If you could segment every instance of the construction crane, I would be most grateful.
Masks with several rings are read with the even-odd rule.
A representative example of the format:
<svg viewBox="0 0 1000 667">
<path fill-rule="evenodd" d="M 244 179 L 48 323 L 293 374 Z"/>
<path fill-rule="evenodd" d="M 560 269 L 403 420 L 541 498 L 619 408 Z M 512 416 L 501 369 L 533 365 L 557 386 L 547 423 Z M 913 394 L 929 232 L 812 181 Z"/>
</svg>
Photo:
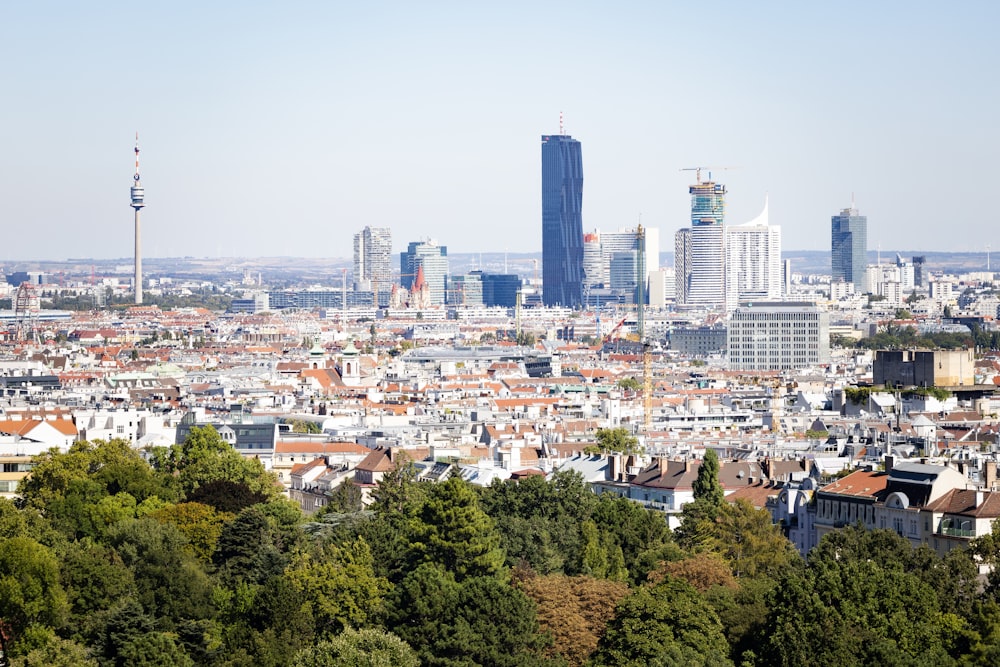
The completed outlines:
<svg viewBox="0 0 1000 667">
<path fill-rule="evenodd" d="M 645 230 L 640 223 L 636 229 L 637 255 L 637 291 L 636 295 L 638 339 L 642 346 L 643 374 L 643 428 L 648 433 L 652 424 L 652 381 L 651 358 L 651 345 L 646 335 L 645 324 L 645 316 L 646 298 L 645 294 L 646 266 Z"/>
<path fill-rule="evenodd" d="M 701 184 L 701 174 L 702 170 L 726 170 L 738 169 L 738 166 L 700 166 L 696 167 L 682 168 L 678 171 L 696 171 L 696 183 Z M 711 172 L 709 171 L 709 181 L 711 181 Z"/>
</svg>

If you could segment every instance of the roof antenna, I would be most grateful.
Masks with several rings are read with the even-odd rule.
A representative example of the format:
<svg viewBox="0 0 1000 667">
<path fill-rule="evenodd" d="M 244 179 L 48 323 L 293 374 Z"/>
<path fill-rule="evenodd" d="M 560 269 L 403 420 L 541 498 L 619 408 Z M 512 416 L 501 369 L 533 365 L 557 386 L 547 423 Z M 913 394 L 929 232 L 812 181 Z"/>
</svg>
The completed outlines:
<svg viewBox="0 0 1000 667">
<path fill-rule="evenodd" d="M 565 134 L 564 129 L 564 118 L 563 113 L 564 112 L 560 111 L 559 120 L 559 131 L 560 135 L 564 135 Z"/>
</svg>

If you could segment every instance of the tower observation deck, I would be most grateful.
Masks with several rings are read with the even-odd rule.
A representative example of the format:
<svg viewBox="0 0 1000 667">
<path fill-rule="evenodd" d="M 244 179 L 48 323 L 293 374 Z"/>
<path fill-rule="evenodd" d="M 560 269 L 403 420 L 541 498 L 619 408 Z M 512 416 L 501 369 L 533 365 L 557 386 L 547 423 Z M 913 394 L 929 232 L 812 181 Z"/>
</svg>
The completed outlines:
<svg viewBox="0 0 1000 667">
<path fill-rule="evenodd" d="M 134 267 L 135 271 L 134 280 L 135 298 L 134 302 L 137 306 L 143 303 L 142 282 L 141 237 L 140 211 L 144 206 L 144 189 L 140 181 L 138 133 L 136 133 L 135 156 L 135 164 L 134 183 L 131 189 L 131 206 L 134 210 Z"/>
</svg>

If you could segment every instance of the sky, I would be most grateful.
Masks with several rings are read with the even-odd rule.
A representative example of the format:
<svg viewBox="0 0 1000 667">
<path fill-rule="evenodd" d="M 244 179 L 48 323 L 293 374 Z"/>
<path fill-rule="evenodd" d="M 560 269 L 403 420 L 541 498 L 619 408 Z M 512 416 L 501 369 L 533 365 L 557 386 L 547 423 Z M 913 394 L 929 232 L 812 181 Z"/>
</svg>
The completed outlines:
<svg viewBox="0 0 1000 667">
<path fill-rule="evenodd" d="M 660 228 L 661 250 L 671 251 L 674 231 L 689 223 L 689 167 L 706 166 L 727 188 L 727 223 L 737 224 L 755 217 L 769 198 L 771 223 L 781 225 L 785 250 L 829 250 L 831 216 L 854 203 L 867 220 L 870 249 L 969 251 L 1000 247 L 994 191 L 1000 178 L 999 2 L 878 2 L 382 2 L 0 2 L 0 223 L 4 232 L 0 260 L 132 257 L 133 142 L 138 130 L 147 207 L 141 212 L 145 257 L 351 256 L 352 235 L 366 225 L 391 227 L 396 248 L 429 237 L 457 252 L 541 251 L 540 135 L 558 133 L 561 112 L 566 132 L 582 142 L 584 168 L 583 229 L 613 231 L 639 223 Z"/>
</svg>

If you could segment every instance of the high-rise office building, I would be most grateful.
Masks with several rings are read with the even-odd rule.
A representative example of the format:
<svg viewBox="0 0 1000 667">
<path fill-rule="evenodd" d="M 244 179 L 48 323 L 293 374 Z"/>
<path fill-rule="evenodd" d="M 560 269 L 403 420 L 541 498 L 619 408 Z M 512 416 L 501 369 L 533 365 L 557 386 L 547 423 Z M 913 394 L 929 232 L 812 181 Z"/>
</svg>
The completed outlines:
<svg viewBox="0 0 1000 667">
<path fill-rule="evenodd" d="M 584 282 L 584 292 L 588 289 L 598 289 L 606 287 L 609 280 L 608 267 L 604 260 L 602 249 L 602 241 L 600 232 L 595 230 L 595 232 L 584 234 L 583 262 Z"/>
<path fill-rule="evenodd" d="M 542 234 L 543 270 L 542 301 L 547 306 L 558 305 L 572 307 L 582 304 L 583 257 L 582 192 L 583 185 L 582 154 L 580 142 L 567 135 L 542 135 Z"/>
<path fill-rule="evenodd" d="M 927 275 L 925 267 L 926 261 L 926 256 L 912 256 L 912 261 L 914 277 L 914 286 L 918 288 L 926 288 L 928 285 Z"/>
<path fill-rule="evenodd" d="M 858 214 L 858 210 L 853 207 L 843 209 L 839 215 L 832 216 L 831 223 L 832 241 L 831 245 L 832 275 L 832 282 L 842 281 L 854 283 L 856 293 L 866 289 L 865 278 L 867 251 L 867 218 Z"/>
<path fill-rule="evenodd" d="M 678 230 L 675 235 L 674 271 L 675 275 L 675 299 L 678 304 L 687 304 L 691 270 L 691 230 L 688 226 Z"/>
<path fill-rule="evenodd" d="M 777 301 L 782 297 L 783 289 L 781 254 L 781 227 L 769 224 L 767 200 L 759 217 L 746 223 L 727 227 L 725 231 L 727 310 L 733 310 L 740 302 L 753 301 Z"/>
<path fill-rule="evenodd" d="M 686 303 L 699 305 L 720 307 L 726 304 L 725 269 L 725 186 L 710 180 L 689 186 L 691 196 L 691 216 L 690 273 Z"/>
<path fill-rule="evenodd" d="M 392 278 L 392 242 L 391 229 L 367 226 L 354 236 L 354 282 L 355 290 L 375 290 L 387 292 L 391 290 Z"/>
<path fill-rule="evenodd" d="M 626 229 L 616 232 L 601 232 L 597 230 L 584 236 L 584 292 L 591 295 L 588 305 L 592 305 L 599 300 L 592 297 L 599 296 L 601 302 L 623 300 L 628 303 L 635 303 L 640 274 L 644 283 L 644 294 L 648 294 L 651 273 L 659 270 L 659 228 L 644 227 L 641 241 L 637 229 Z M 643 244 L 644 268 L 639 266 L 638 257 L 641 243 Z"/>
<path fill-rule="evenodd" d="M 408 249 L 400 253 L 400 281 L 402 286 L 410 291 L 419 270 L 422 266 L 424 279 L 429 286 L 430 296 L 430 304 L 435 305 L 441 305 L 446 302 L 448 269 L 447 247 L 438 245 L 435 241 L 409 242 Z"/>
</svg>

